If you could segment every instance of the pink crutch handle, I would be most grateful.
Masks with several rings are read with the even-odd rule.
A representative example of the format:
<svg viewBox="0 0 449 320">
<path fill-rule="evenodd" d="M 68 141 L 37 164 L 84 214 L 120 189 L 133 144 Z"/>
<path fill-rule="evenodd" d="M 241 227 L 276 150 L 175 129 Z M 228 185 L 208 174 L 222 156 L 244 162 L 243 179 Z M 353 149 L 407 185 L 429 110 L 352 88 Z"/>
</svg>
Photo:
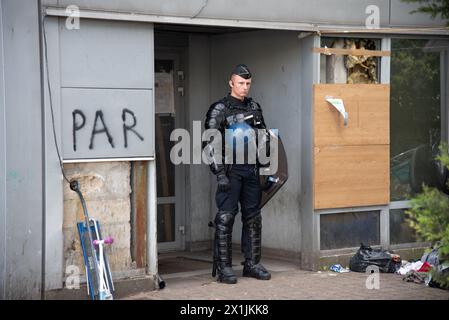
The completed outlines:
<svg viewBox="0 0 449 320">
<path fill-rule="evenodd" d="M 111 244 L 115 241 L 114 240 L 113 238 L 109 236 L 110 237 L 106 237 L 104 240 L 104 243 L 107 244 Z"/>
<path fill-rule="evenodd" d="M 114 240 L 112 237 L 106 237 L 106 238 L 100 241 L 99 240 L 95 240 L 93 241 L 94 245 L 99 245 L 102 241 L 105 244 L 112 244 Z"/>
</svg>

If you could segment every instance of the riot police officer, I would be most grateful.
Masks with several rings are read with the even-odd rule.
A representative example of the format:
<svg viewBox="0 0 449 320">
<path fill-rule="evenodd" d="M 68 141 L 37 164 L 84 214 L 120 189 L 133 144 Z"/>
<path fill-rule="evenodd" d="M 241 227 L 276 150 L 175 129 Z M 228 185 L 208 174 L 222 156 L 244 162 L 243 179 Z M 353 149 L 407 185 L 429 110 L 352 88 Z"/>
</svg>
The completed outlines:
<svg viewBox="0 0 449 320">
<path fill-rule="evenodd" d="M 244 149 L 245 154 L 243 163 L 236 163 L 236 145 L 231 145 L 233 150 L 231 165 L 225 156 L 226 151 L 224 146 L 221 155 L 212 154 L 210 168 L 217 178 L 216 203 L 218 209 L 214 221 L 215 230 L 214 249 L 214 262 L 212 276 L 218 275 L 217 281 L 225 283 L 236 283 L 237 279 L 232 268 L 232 231 L 235 217 L 239 210 L 239 202 L 241 207 L 242 230 L 241 239 L 242 251 L 245 257 L 243 272 L 243 276 L 264 280 L 269 280 L 271 275 L 260 262 L 261 256 L 261 240 L 262 218 L 259 206 L 261 199 L 261 188 L 259 178 L 259 162 L 251 162 L 248 153 L 248 137 L 252 136 L 247 134 Z M 227 96 L 211 105 L 206 116 L 205 129 L 218 129 L 223 138 L 225 138 L 225 132 L 237 127 L 239 132 L 247 130 L 266 129 L 260 105 L 248 96 L 251 83 L 251 73 L 246 65 L 240 64 L 233 69 L 229 82 L 230 92 Z M 230 146 L 225 143 L 226 139 L 222 139 L 223 145 Z"/>
</svg>

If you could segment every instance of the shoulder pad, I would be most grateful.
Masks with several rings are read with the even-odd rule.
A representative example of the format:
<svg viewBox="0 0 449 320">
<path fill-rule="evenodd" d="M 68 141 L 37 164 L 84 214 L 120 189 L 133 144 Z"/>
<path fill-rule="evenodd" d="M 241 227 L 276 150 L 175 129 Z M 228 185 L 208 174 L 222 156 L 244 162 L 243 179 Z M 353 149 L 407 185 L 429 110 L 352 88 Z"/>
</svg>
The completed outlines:
<svg viewBox="0 0 449 320">
<path fill-rule="evenodd" d="M 220 111 L 224 109 L 225 109 L 225 104 L 221 101 L 219 101 L 214 103 L 209 107 L 212 109 L 218 110 Z"/>
<path fill-rule="evenodd" d="M 218 101 L 223 104 L 227 107 L 230 108 L 231 104 L 227 97 L 228 96 L 224 97 L 220 100 Z"/>
<path fill-rule="evenodd" d="M 251 98 L 250 103 L 250 105 L 253 110 L 261 110 L 261 108 L 259 104 L 253 100 Z"/>
</svg>

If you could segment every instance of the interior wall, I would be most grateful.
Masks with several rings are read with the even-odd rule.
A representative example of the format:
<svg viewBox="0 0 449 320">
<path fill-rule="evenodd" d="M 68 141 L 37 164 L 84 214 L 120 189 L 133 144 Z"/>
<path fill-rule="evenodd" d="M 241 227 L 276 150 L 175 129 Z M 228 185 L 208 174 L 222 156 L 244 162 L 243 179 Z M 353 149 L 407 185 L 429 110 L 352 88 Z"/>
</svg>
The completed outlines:
<svg viewBox="0 0 449 320">
<path fill-rule="evenodd" d="M 253 74 L 252 85 L 250 95 L 261 104 L 267 126 L 271 128 L 277 128 L 284 143 L 288 159 L 289 171 L 289 179 L 283 187 L 262 210 L 263 223 L 262 236 L 262 247 L 299 253 L 301 247 L 300 218 L 299 208 L 301 191 L 300 176 L 301 161 L 300 150 L 301 132 L 300 128 L 301 80 L 300 55 L 300 43 L 297 32 L 285 31 L 256 31 L 211 36 L 211 90 L 210 103 L 228 94 L 228 85 L 229 73 L 237 63 L 246 63 Z M 236 219 L 233 236 L 233 243 L 240 243 L 241 223 L 239 214 Z M 216 210 L 214 193 L 211 193 L 210 203 L 211 209 Z M 213 181 L 211 191 L 216 189 Z"/>
<path fill-rule="evenodd" d="M 194 164 L 189 166 L 188 172 L 190 183 L 187 190 L 189 202 L 187 224 L 187 231 L 190 236 L 187 241 L 191 242 L 186 246 L 192 250 L 204 249 L 210 247 L 210 241 L 212 238 L 212 229 L 208 226 L 208 222 L 214 218 L 216 209 L 212 207 L 209 200 L 212 195 L 212 175 L 207 165 L 203 164 Z M 193 121 L 200 121 L 201 131 L 204 131 L 204 122 L 206 113 L 211 103 L 210 94 L 210 39 L 209 35 L 193 34 L 189 36 L 188 63 L 188 83 L 187 98 L 188 104 L 187 127 L 190 133 L 193 133 Z"/>
</svg>

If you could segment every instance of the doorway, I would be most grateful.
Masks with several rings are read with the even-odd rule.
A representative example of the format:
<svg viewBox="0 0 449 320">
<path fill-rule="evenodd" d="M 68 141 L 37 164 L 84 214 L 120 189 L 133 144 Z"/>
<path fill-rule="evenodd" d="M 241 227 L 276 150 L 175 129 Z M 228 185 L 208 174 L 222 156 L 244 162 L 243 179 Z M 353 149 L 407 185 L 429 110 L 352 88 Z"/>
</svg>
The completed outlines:
<svg viewBox="0 0 449 320">
<path fill-rule="evenodd" d="M 158 251 L 162 252 L 183 250 L 185 246 L 185 229 L 184 225 L 185 211 L 184 201 L 185 197 L 185 189 L 184 182 L 185 170 L 182 165 L 175 166 L 170 159 L 170 151 L 175 142 L 170 140 L 170 136 L 173 130 L 184 126 L 184 115 L 182 111 L 184 103 L 184 79 L 181 61 L 180 53 L 175 50 L 156 50 L 155 55 L 155 131 L 156 165 L 157 199 L 157 231 Z"/>
</svg>

